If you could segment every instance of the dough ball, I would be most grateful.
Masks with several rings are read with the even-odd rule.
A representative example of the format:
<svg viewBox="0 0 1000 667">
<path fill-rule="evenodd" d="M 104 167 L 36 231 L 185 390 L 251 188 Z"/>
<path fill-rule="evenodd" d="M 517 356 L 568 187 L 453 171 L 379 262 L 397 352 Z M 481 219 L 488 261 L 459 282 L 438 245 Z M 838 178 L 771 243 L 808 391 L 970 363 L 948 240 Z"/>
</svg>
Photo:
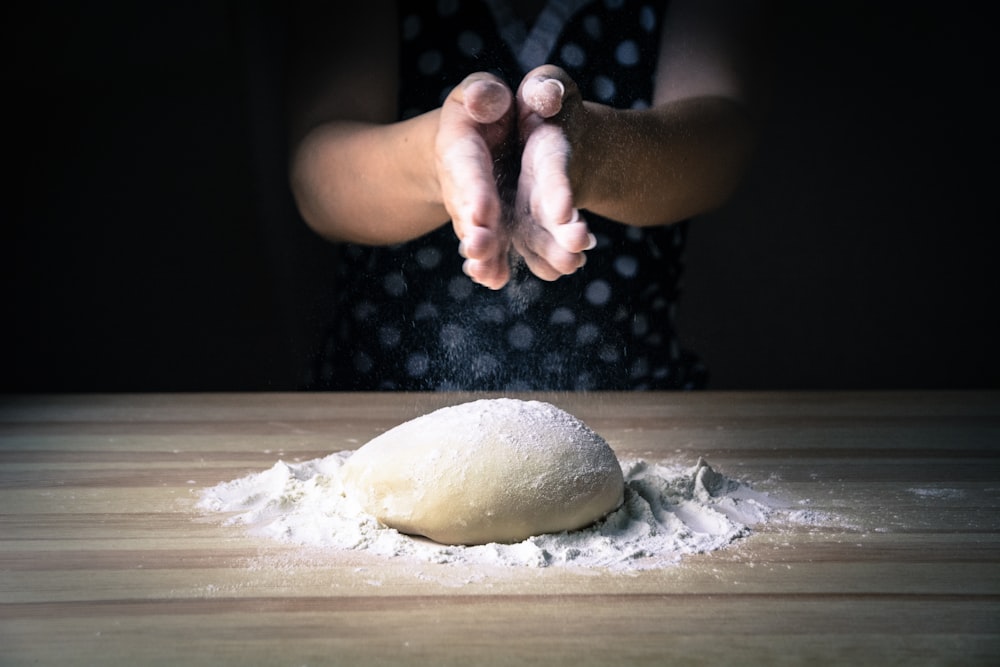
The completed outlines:
<svg viewBox="0 0 1000 667">
<path fill-rule="evenodd" d="M 422 535 L 443 544 L 513 543 L 539 534 L 573 530 L 588 525 L 617 508 L 623 502 L 624 484 L 621 468 L 611 447 L 597 434 L 572 415 L 548 403 L 510 399 L 485 399 L 441 409 L 404 423 L 376 437 L 352 454 L 342 468 L 345 494 L 383 524 L 407 534 Z"/>
</svg>

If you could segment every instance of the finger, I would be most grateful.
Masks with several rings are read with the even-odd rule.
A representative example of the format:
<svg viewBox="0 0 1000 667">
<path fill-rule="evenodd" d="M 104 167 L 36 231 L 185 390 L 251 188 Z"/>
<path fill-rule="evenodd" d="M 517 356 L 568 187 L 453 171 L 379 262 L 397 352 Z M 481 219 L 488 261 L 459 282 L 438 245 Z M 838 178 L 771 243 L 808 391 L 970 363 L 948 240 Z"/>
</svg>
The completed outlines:
<svg viewBox="0 0 1000 667">
<path fill-rule="evenodd" d="M 524 243 L 522 239 L 518 238 L 514 242 L 514 246 L 521 257 L 532 274 L 541 279 L 550 282 L 554 281 L 563 276 L 564 274 L 554 268 L 543 258 Z"/>
<path fill-rule="evenodd" d="M 514 121 L 513 94 L 505 83 L 495 75 L 487 72 L 477 72 L 467 76 L 449 95 L 442 107 L 443 112 L 451 125 L 459 127 L 466 131 L 474 131 L 480 134 L 492 151 L 509 139 Z"/>
<path fill-rule="evenodd" d="M 463 270 L 473 281 L 492 289 L 499 289 L 507 283 L 509 278 L 508 256 L 510 243 L 502 228 L 498 229 L 470 222 L 463 225 L 461 217 L 455 217 L 453 223 L 456 233 L 460 240 L 458 253 L 467 260 L 463 263 Z"/>
<path fill-rule="evenodd" d="M 522 83 L 520 91 L 522 102 L 529 109 L 543 118 L 551 118 L 560 112 L 562 108 L 563 97 L 565 93 L 565 85 L 558 79 L 541 75 L 528 78 Z"/>
<path fill-rule="evenodd" d="M 484 261 L 502 255 L 505 249 L 499 234 L 494 230 L 487 227 L 475 225 L 470 225 L 460 229 L 455 229 L 460 239 L 459 253 L 463 258 Z"/>
<path fill-rule="evenodd" d="M 510 242 L 502 227 L 499 231 L 487 227 L 476 225 L 468 225 L 462 228 L 456 227 L 456 232 L 460 239 L 459 254 L 467 260 L 463 264 L 463 271 L 475 282 L 491 289 L 500 289 L 509 281 L 510 273 L 508 262 L 508 250 Z"/>
<path fill-rule="evenodd" d="M 563 249 L 572 253 L 578 253 L 593 249 L 596 245 L 596 237 L 591 233 L 587 224 L 581 217 L 578 209 L 573 208 L 570 220 L 566 222 L 547 227 L 558 245 Z"/>
<path fill-rule="evenodd" d="M 463 270 L 473 281 L 492 289 L 499 289 L 507 283 L 510 277 L 510 269 L 508 259 L 510 242 L 509 235 L 501 231 L 500 235 L 483 228 L 474 228 L 469 230 L 461 242 L 459 252 L 466 260 L 463 264 Z"/>
<path fill-rule="evenodd" d="M 532 70 L 522 79 L 517 91 L 518 118 L 522 126 L 522 132 L 529 131 L 542 120 L 553 118 L 561 113 L 582 103 L 582 97 L 574 81 L 565 70 L 553 65 L 543 65 Z"/>
<path fill-rule="evenodd" d="M 561 251 L 572 254 L 579 254 L 592 249 L 596 246 L 596 237 L 590 232 L 589 228 L 585 222 L 566 223 L 542 227 L 552 236 L 552 241 Z"/>
<path fill-rule="evenodd" d="M 523 171 L 522 188 L 530 193 L 530 212 L 533 219 L 552 234 L 557 244 L 563 249 L 571 253 L 579 253 L 592 247 L 594 240 L 585 221 L 580 218 L 579 211 L 574 207 L 570 181 L 567 172 L 569 145 L 560 129 L 554 126 L 545 126 L 539 128 L 531 138 L 525 148 L 526 166 Z"/>
<path fill-rule="evenodd" d="M 554 261 L 551 253 L 545 254 L 536 251 L 533 246 L 545 246 L 542 236 L 530 238 L 528 234 L 522 234 L 514 239 L 514 246 L 525 262 L 531 272 L 541 279 L 548 281 L 554 281 L 563 276 L 572 274 L 586 263 L 586 256 L 582 254 L 563 256 L 564 262 Z"/>
<path fill-rule="evenodd" d="M 479 123 L 485 124 L 494 123 L 500 121 L 511 107 L 512 95 L 508 87 L 500 81 L 488 76 L 471 75 L 462 82 L 462 99 L 464 107 L 472 119 Z"/>
<path fill-rule="evenodd" d="M 508 137 L 512 123 L 512 95 L 508 87 L 494 75 L 480 72 L 468 76 L 451 93 L 442 107 L 436 144 L 439 177 L 443 200 L 460 242 L 459 251 L 467 260 L 467 271 L 474 280 L 491 287 L 506 282 L 508 242 L 501 220 L 502 206 L 494 174 L 494 152 Z"/>
<path fill-rule="evenodd" d="M 501 289 L 510 279 L 510 270 L 505 257 L 503 258 L 494 257 L 488 260 L 467 259 L 463 264 L 463 272 L 475 282 L 488 288 L 495 290 Z"/>
<path fill-rule="evenodd" d="M 444 205 L 455 226 L 460 239 L 473 227 L 483 227 L 493 230 L 498 229 L 501 207 L 492 172 L 492 157 L 479 136 L 466 134 L 444 145 L 438 152 L 438 172 Z"/>
<path fill-rule="evenodd" d="M 518 224 L 514 244 L 535 274 L 548 280 L 553 280 L 559 276 L 572 274 L 585 264 L 586 259 L 582 252 L 571 252 L 563 248 L 549 230 L 537 224 L 528 217 Z"/>
</svg>

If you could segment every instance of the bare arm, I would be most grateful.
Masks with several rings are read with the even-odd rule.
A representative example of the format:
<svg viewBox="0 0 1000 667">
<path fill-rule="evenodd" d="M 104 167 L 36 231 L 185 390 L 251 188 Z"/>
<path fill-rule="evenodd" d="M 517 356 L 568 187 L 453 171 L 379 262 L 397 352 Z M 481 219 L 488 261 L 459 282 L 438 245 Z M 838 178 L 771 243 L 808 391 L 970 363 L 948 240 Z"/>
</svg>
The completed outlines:
<svg viewBox="0 0 1000 667">
<path fill-rule="evenodd" d="M 505 85 L 485 74 L 473 75 L 455 89 L 441 108 L 403 122 L 394 122 L 398 73 L 394 2 L 371 0 L 363 5 L 365 16 L 353 10 L 349 21 L 311 9 L 303 23 L 321 32 L 301 39 L 302 46 L 321 44 L 320 50 L 303 49 L 298 71 L 309 73 L 295 86 L 291 185 L 303 217 L 326 238 L 383 245 L 413 239 L 452 220 L 469 276 L 495 289 L 508 280 L 507 249 L 512 241 L 538 276 L 552 280 L 577 270 L 592 239 L 573 209 L 583 208 L 630 225 L 651 225 L 673 223 L 722 204 L 736 185 L 754 141 L 758 111 L 757 54 L 765 21 L 754 0 L 673 0 L 665 25 L 653 109 L 629 112 L 583 101 L 574 83 L 561 69 L 548 65 L 528 75 L 518 91 L 517 119 Z M 513 234 L 504 224 L 491 166 L 493 157 L 502 150 L 516 119 L 524 143 Z M 525 96 L 525 83 L 540 78 L 559 79 L 561 86 L 534 85 L 536 95 Z"/>
<path fill-rule="evenodd" d="M 606 109 L 590 109 L 605 125 L 604 139 L 636 156 L 637 181 L 655 185 L 633 189 L 632 196 L 615 196 L 628 188 L 607 169 L 586 192 L 595 199 L 595 206 L 636 225 L 674 222 L 714 209 L 726 201 L 738 183 L 755 142 L 766 96 L 768 29 L 767 3 L 759 0 L 673 0 L 665 20 L 652 110 L 644 112 L 624 112 L 611 116 Z M 626 138 L 638 135 L 646 138 L 642 151 Z"/>
<path fill-rule="evenodd" d="M 400 240 L 392 222 L 401 217 L 418 229 L 444 221 L 443 207 L 424 191 L 431 188 L 419 175 L 429 171 L 426 166 L 432 136 L 426 119 L 415 120 L 407 127 L 389 126 L 395 118 L 398 45 L 395 36 L 395 2 L 371 1 L 370 12 L 351 11 L 349 17 L 337 14 L 336 3 L 293 2 L 290 79 L 291 183 L 301 214 L 315 231 L 328 239 L 370 242 Z M 361 196 L 383 188 L 388 194 L 384 197 Z M 408 159 L 397 160 L 392 157 L 402 146 Z"/>
<path fill-rule="evenodd" d="M 472 74 L 459 84 L 441 107 L 408 120 L 396 122 L 396 89 L 399 77 L 395 3 L 382 0 L 367 0 L 362 7 L 352 6 L 345 16 L 323 16 L 324 8 L 339 6 L 328 1 L 303 13 L 295 24 L 301 26 L 295 70 L 301 74 L 293 87 L 291 185 L 301 214 L 314 230 L 330 240 L 379 245 L 412 240 L 452 220 L 466 263 L 466 270 L 473 279 L 491 287 L 501 287 L 508 275 L 506 231 L 501 224 L 501 206 L 493 175 L 493 155 L 507 140 L 514 117 L 512 92 L 501 82 L 487 73 Z"/>
<path fill-rule="evenodd" d="M 563 169 L 535 169 L 541 175 L 536 183 L 524 183 L 519 193 L 528 203 L 519 210 L 530 210 L 531 225 L 522 220 L 519 229 L 534 231 L 514 242 L 530 246 L 526 254 L 549 259 L 536 272 L 553 278 L 576 270 L 572 253 L 582 244 L 580 232 L 564 228 L 575 206 L 621 222 L 639 226 L 673 223 L 722 205 L 737 185 L 755 141 L 766 88 L 763 46 L 766 41 L 766 17 L 763 4 L 749 0 L 672 0 L 665 22 L 652 108 L 644 110 L 621 110 L 582 100 L 576 86 L 561 69 L 547 65 L 528 74 L 519 91 L 521 133 L 528 137 L 523 165 L 563 160 Z M 550 77 L 560 80 L 565 91 L 556 114 L 533 112 L 531 100 L 525 96 L 526 82 Z M 560 172 L 568 177 L 569 193 L 560 179 Z"/>
</svg>

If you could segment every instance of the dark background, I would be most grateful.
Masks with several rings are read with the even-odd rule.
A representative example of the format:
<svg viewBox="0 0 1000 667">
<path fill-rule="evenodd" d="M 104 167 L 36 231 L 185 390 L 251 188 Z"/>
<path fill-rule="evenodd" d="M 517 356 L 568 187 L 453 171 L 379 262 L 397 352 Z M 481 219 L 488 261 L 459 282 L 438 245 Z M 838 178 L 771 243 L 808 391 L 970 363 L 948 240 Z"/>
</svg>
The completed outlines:
<svg viewBox="0 0 1000 667">
<path fill-rule="evenodd" d="M 327 247 L 297 219 L 286 189 L 280 102 L 282 45 L 279 15 L 258 2 L 203 1 L 163 3 L 39 3 L 2 9 L 2 75 L 5 172 L 2 217 L 4 321 L 2 391 L 295 390 L 303 361 L 312 349 L 332 282 Z M 990 102 L 996 79 L 991 29 L 975 3 L 849 3 L 788 3 L 776 44 L 780 59 L 773 111 L 754 165 L 731 204 L 693 223 L 681 311 L 682 336 L 707 359 L 715 389 L 1000 388 L 994 232 L 997 223 L 995 110 Z"/>
</svg>

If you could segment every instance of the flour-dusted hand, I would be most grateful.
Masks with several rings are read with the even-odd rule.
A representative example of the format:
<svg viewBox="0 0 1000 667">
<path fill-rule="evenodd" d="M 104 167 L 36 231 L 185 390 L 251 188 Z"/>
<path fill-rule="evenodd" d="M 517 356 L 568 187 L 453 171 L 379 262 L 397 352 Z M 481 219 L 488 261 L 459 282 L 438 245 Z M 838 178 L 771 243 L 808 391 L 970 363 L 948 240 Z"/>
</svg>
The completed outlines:
<svg viewBox="0 0 1000 667">
<path fill-rule="evenodd" d="M 553 280 L 573 273 L 585 263 L 584 251 L 593 247 L 594 239 L 574 203 L 574 189 L 570 174 L 575 142 L 579 141 L 582 134 L 579 124 L 585 111 L 580 93 L 572 79 L 561 68 L 547 65 L 531 71 L 522 81 L 518 90 L 518 128 L 522 144 L 521 167 L 516 196 L 514 245 L 534 274 L 545 280 Z"/>
<path fill-rule="evenodd" d="M 768 0 L 672 0 L 668 3 L 592 2 L 578 12 L 544 12 L 544 2 L 513 3 L 509 17 L 532 27 L 537 18 L 557 44 L 547 65 L 542 50 L 504 48 L 507 24 L 488 3 L 408 3 L 395 0 L 366 0 L 345 13 L 340 3 L 292 1 L 288 39 L 290 183 L 300 217 L 323 238 L 346 245 L 336 256 L 334 307 L 325 318 L 328 337 L 308 373 L 310 387 L 349 390 L 675 389 L 701 387 L 704 373 L 694 354 L 677 354 L 681 340 L 669 315 L 675 305 L 685 229 L 644 229 L 688 221 L 721 205 L 735 188 L 754 143 L 764 105 L 759 52 L 780 43 L 762 29 L 773 23 Z M 523 267 L 530 278 L 497 293 Z M 593 26 L 600 26 L 601 41 L 593 43 Z M 588 252 L 601 239 L 600 254 Z M 634 317 L 618 318 L 624 308 Z"/>
<path fill-rule="evenodd" d="M 442 105 L 435 145 L 436 164 L 442 199 L 460 242 L 459 250 L 465 259 L 464 271 L 476 282 L 493 289 L 502 288 L 509 279 L 509 261 L 510 237 L 497 184 L 494 166 L 509 147 L 514 120 L 513 96 L 507 85 L 489 73 L 474 73 L 455 88 Z"/>
</svg>

